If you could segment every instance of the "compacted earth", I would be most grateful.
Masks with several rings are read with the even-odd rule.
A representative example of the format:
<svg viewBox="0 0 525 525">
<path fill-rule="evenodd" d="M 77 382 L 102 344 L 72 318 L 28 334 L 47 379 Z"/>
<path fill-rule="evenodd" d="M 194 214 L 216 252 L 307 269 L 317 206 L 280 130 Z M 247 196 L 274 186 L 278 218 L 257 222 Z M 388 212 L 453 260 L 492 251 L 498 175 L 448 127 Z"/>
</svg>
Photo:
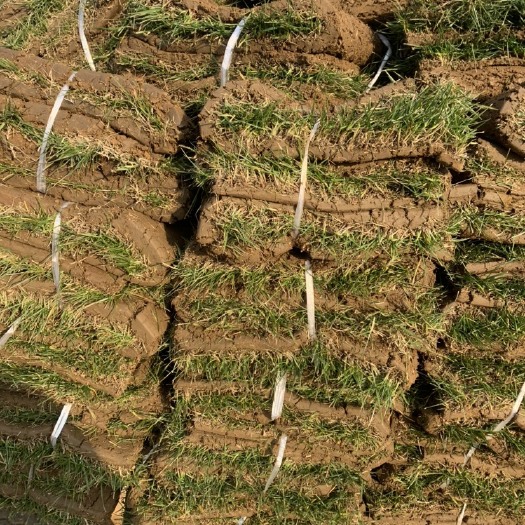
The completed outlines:
<svg viewBox="0 0 525 525">
<path fill-rule="evenodd" d="M 525 376 L 525 0 L 406 0 L 394 1 L 344 0 L 87 0 L 0 0 L 0 336 L 0 524 L 245 524 L 514 525 L 522 522 L 525 505 L 525 416 L 519 395 Z M 48 139 L 44 165 L 40 159 L 44 132 L 57 95 L 65 84 L 68 88 Z M 241 19 L 244 24 L 227 75 L 220 72 L 228 40 Z M 64 406 L 71 408 L 55 447 L 49 439 Z M 86 42 L 78 36 L 79 7 Z M 387 66 L 372 84 L 384 56 Z M 39 161 L 46 185 L 36 176 Z"/>
</svg>

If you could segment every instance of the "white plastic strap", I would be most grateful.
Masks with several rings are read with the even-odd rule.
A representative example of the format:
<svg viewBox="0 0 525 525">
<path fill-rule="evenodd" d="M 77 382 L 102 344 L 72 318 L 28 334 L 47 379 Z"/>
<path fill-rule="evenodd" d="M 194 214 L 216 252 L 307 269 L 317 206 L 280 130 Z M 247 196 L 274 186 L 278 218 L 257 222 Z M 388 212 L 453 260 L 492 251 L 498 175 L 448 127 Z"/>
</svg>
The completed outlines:
<svg viewBox="0 0 525 525">
<path fill-rule="evenodd" d="M 274 397 L 272 406 L 271 419 L 272 421 L 281 417 L 284 403 L 284 399 L 286 390 L 286 373 L 278 376 L 275 388 Z"/>
<path fill-rule="evenodd" d="M 22 319 L 22 317 L 18 317 L 11 325 L 8 329 L 0 338 L 0 349 L 2 349 L 13 335 L 16 331 Z"/>
<path fill-rule="evenodd" d="M 67 202 L 63 203 L 55 218 L 53 227 L 52 238 L 52 256 L 51 260 L 52 264 L 52 273 L 56 291 L 58 295 L 60 291 L 60 281 L 59 258 L 59 244 L 58 244 L 61 227 L 61 212 L 71 203 Z"/>
<path fill-rule="evenodd" d="M 36 190 L 41 193 L 46 193 L 46 184 L 44 172 L 45 171 L 46 153 L 48 140 L 55 120 L 61 105 L 66 94 L 69 89 L 69 84 L 74 78 L 77 72 L 73 72 L 65 84 L 61 89 L 56 99 L 48 119 L 40 148 L 40 152 L 37 169 L 36 180 Z"/>
<path fill-rule="evenodd" d="M 282 464 L 283 459 L 287 441 L 287 437 L 284 433 L 280 438 L 279 448 L 275 464 L 269 477 L 264 488 L 263 493 L 266 493 L 268 489 L 271 485 L 277 476 L 279 471 Z"/>
<path fill-rule="evenodd" d="M 91 70 L 94 71 L 96 70 L 87 40 L 85 35 L 84 24 L 84 17 L 86 2 L 86 0 L 80 0 L 79 4 L 78 19 L 78 25 L 79 35 L 84 53 L 87 62 Z"/>
<path fill-rule="evenodd" d="M 457 518 L 456 525 L 462 525 L 467 505 L 467 503 L 464 503 L 461 511 Z"/>
<path fill-rule="evenodd" d="M 511 422 L 518 412 L 525 396 L 525 382 L 524 382 L 518 395 L 513 405 L 510 413 L 507 418 L 502 421 L 494 427 L 493 431 L 494 433 L 499 432 L 502 430 Z"/>
<path fill-rule="evenodd" d="M 309 260 L 305 260 L 305 271 L 306 293 L 307 318 L 308 324 L 308 333 L 310 340 L 314 341 L 317 337 L 316 334 L 315 311 L 314 286 L 312 269 L 311 268 L 311 264 Z"/>
<path fill-rule="evenodd" d="M 298 236 L 303 212 L 307 179 L 308 153 L 310 144 L 319 128 L 320 123 L 320 119 L 318 119 L 311 130 L 309 137 L 306 143 L 301 169 L 300 178 L 300 186 L 297 206 L 295 212 L 292 236 L 294 239 Z"/>
<path fill-rule="evenodd" d="M 387 52 L 385 54 L 379 67 L 377 72 L 368 85 L 365 92 L 371 91 L 370 90 L 375 84 L 392 54 L 392 48 L 387 38 L 381 33 L 377 33 L 378 37 L 387 48 Z"/>
<path fill-rule="evenodd" d="M 474 454 L 476 450 L 479 445 L 477 444 L 476 444 L 472 446 L 471 447 L 465 455 L 464 458 L 463 462 L 463 466 L 465 466 L 472 457 Z"/>
<path fill-rule="evenodd" d="M 486 439 L 490 439 L 494 433 L 497 433 L 501 431 L 511 422 L 518 412 L 525 396 L 525 382 L 524 382 L 508 416 L 494 427 L 491 433 L 487 434 Z M 476 444 L 471 447 L 467 453 L 464 458 L 463 465 L 466 465 L 471 458 L 474 454 L 479 445 L 480 444 Z"/>
<path fill-rule="evenodd" d="M 63 407 L 60 415 L 53 429 L 50 439 L 50 441 L 52 448 L 55 448 L 57 440 L 61 433 L 67 421 L 72 405 L 71 403 L 66 403 Z"/>
<path fill-rule="evenodd" d="M 238 24 L 234 30 L 228 41 L 222 63 L 221 67 L 220 80 L 220 86 L 223 87 L 228 81 L 229 74 L 229 70 L 232 60 L 233 51 L 236 45 L 246 21 L 246 16 Z"/>
</svg>

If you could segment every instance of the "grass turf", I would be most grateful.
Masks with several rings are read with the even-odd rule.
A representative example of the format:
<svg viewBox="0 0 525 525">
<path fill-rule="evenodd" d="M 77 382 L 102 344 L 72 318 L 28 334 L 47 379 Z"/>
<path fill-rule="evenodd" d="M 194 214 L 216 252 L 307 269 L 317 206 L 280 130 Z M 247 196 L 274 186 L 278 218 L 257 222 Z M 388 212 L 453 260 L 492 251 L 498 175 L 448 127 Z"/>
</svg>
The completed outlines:
<svg viewBox="0 0 525 525">
<path fill-rule="evenodd" d="M 296 354 L 289 356 L 250 354 L 238 356 L 200 354 L 188 355 L 174 354 L 182 378 L 189 380 L 220 381 L 236 382 L 249 390 L 260 388 L 273 388 L 278 373 L 287 373 L 287 389 L 302 397 L 334 406 L 356 405 L 364 407 L 390 408 L 397 399 L 402 396 L 399 383 L 392 377 L 372 367 L 366 369 L 362 364 L 353 362 L 350 358 L 339 355 L 319 341 L 301 348 Z"/>
<path fill-rule="evenodd" d="M 167 471 L 163 480 L 152 485 L 148 499 L 143 500 L 141 509 L 146 515 L 166 520 L 171 519 L 175 523 L 177 519 L 212 512 L 234 517 L 238 511 L 240 517 L 244 509 L 250 509 L 250 521 L 259 519 L 266 523 L 299 523 L 318 523 L 321 519 L 324 523 L 339 524 L 346 523 L 356 514 L 352 504 L 356 493 L 360 493 L 361 481 L 357 473 L 341 465 L 298 465 L 285 460 L 277 478 L 266 494 L 260 494 L 272 467 L 273 458 L 254 451 L 210 451 L 201 447 L 179 445 L 170 450 L 172 466 Z M 327 486 L 332 489 L 328 495 L 323 496 L 316 492 L 316 486 Z M 185 471 L 183 467 L 190 462 L 200 470 L 200 474 Z"/>
<path fill-rule="evenodd" d="M 135 254 L 130 244 L 123 239 L 111 234 L 107 227 L 103 225 L 93 231 L 82 231 L 81 225 L 69 224 L 67 220 L 62 222 L 60 236 L 60 248 L 64 254 L 76 256 L 81 255 L 92 255 L 100 258 L 131 276 L 137 276 L 147 271 L 145 263 L 139 255 Z M 13 236 L 19 233 L 26 232 L 38 237 L 45 237 L 50 239 L 52 235 L 55 216 L 42 211 L 32 215 L 24 215 L 5 207 L 1 210 L 0 221 L 0 229 Z"/>
<path fill-rule="evenodd" d="M 415 199 L 436 200 L 440 199 L 445 191 L 446 179 L 444 175 L 430 166 L 415 164 L 411 165 L 389 163 L 361 171 L 337 170 L 322 162 L 311 161 L 308 166 L 309 192 L 314 195 L 328 200 L 335 197 L 345 199 L 361 199 L 369 197 L 411 197 Z M 206 187 L 214 183 L 224 183 L 234 186 L 244 186 L 262 188 L 274 188 L 285 193 L 297 191 L 300 168 L 299 162 L 287 157 L 276 157 L 268 155 L 254 155 L 247 152 L 235 154 L 218 149 L 213 151 L 207 151 L 198 155 L 194 174 L 195 181 L 199 187 Z"/>
<path fill-rule="evenodd" d="M 460 153 L 472 142 L 480 116 L 472 100 L 463 90 L 451 83 L 435 83 L 425 86 L 416 92 L 395 94 L 377 101 L 339 109 L 333 114 L 322 113 L 316 141 L 325 140 L 339 146 L 364 148 L 373 143 L 375 147 L 394 144 L 399 146 L 425 144 L 437 142 Z M 258 104 L 241 100 L 233 102 L 225 100 L 217 110 L 216 127 L 219 133 L 255 141 L 261 136 L 290 137 L 305 137 L 317 118 L 313 115 L 307 115 L 285 108 L 274 102 L 262 102 Z"/>
<path fill-rule="evenodd" d="M 52 494 L 57 497 L 63 496 L 80 503 L 87 494 L 92 490 L 102 486 L 106 486 L 117 492 L 124 487 L 127 480 L 96 462 L 70 452 L 61 451 L 59 447 L 52 450 L 47 441 L 36 441 L 29 443 L 15 440 L 11 438 L 2 438 L 0 442 L 0 462 L 2 466 L 0 474 L 0 482 L 17 484 L 20 471 L 28 472 L 31 464 L 34 466 L 31 484 L 33 488 Z"/>
<path fill-rule="evenodd" d="M 521 57 L 525 56 L 525 41 L 519 33 L 525 26 L 525 4 L 523 0 L 478 0 L 474 2 L 467 0 L 453 0 L 448 2 L 415 0 L 411 0 L 407 6 L 398 11 L 396 20 L 389 24 L 390 30 L 397 35 L 409 32 L 434 34 L 431 42 L 416 47 L 416 53 L 424 57 L 437 57 L 450 60 L 477 60 L 502 56 L 512 56 Z"/>
</svg>

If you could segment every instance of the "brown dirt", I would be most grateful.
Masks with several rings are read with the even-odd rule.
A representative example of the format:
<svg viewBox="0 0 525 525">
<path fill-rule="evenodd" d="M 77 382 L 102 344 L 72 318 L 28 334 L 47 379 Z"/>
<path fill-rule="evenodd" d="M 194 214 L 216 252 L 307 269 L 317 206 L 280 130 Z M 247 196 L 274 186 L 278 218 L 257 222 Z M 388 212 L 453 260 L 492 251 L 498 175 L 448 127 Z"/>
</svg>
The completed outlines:
<svg viewBox="0 0 525 525">
<path fill-rule="evenodd" d="M 518 261 L 513 262 L 501 260 L 497 261 L 471 263 L 467 264 L 465 268 L 468 273 L 482 277 L 498 276 L 514 278 L 520 277 L 525 274 L 525 263 Z"/>
<path fill-rule="evenodd" d="M 486 104 L 490 107 L 485 116 L 486 120 L 483 125 L 484 131 L 501 145 L 509 149 L 520 157 L 525 158 L 525 113 L 523 109 L 525 102 L 525 88 L 520 88 L 515 90 L 506 92 L 495 98 L 487 101 Z"/>
<path fill-rule="evenodd" d="M 354 16 L 367 23 L 385 21 L 392 19 L 394 17 L 394 13 L 409 4 L 409 0 L 397 0 L 395 3 L 390 0 L 335 0 L 334 3 L 340 6 L 342 10 Z"/>
<path fill-rule="evenodd" d="M 521 84 L 525 81 L 525 60 L 516 58 L 500 58 L 475 62 L 464 62 L 460 61 L 444 64 L 438 59 L 422 61 L 419 66 L 419 76 L 425 81 L 430 81 L 438 79 L 453 81 L 472 94 L 474 98 L 478 98 L 482 101 L 495 97 L 515 86 Z"/>
</svg>

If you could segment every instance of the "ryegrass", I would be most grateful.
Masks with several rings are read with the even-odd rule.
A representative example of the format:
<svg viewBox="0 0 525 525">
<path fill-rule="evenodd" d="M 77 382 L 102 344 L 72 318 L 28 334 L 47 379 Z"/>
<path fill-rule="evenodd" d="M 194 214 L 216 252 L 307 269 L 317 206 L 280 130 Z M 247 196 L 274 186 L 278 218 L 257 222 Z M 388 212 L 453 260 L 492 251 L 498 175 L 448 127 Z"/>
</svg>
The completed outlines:
<svg viewBox="0 0 525 525">
<path fill-rule="evenodd" d="M 60 239 L 60 247 L 64 254 L 71 255 L 90 255 L 99 257 L 106 262 L 122 270 L 128 275 L 139 275 L 147 270 L 144 261 L 138 256 L 134 254 L 130 245 L 123 239 L 107 233 L 107 227 L 100 225 L 97 231 L 76 231 L 73 222 L 71 225 L 64 221 L 61 228 Z M 22 215 L 9 208 L 4 208 L 0 216 L 0 228 L 13 236 L 26 231 L 36 236 L 51 238 L 54 220 L 54 216 L 41 211 L 33 215 Z"/>
<path fill-rule="evenodd" d="M 481 443 L 479 451 L 491 454 L 490 448 L 483 446 L 488 436 L 494 436 L 498 443 L 504 444 L 507 450 L 520 456 L 525 456 L 525 438 L 521 435 L 520 431 L 507 428 L 497 434 L 497 437 L 492 434 L 492 429 L 493 425 L 487 425 L 486 428 L 477 428 L 454 424 L 448 424 L 440 431 L 439 436 L 442 440 L 467 446 L 471 446 L 475 444 Z"/>
<path fill-rule="evenodd" d="M 110 382 L 115 385 L 131 381 L 135 363 L 131 360 L 124 357 L 115 352 L 103 351 L 98 351 L 92 347 L 86 348 L 76 345 L 67 345 L 67 341 L 62 342 L 64 346 L 53 345 L 36 342 L 29 342 L 21 338 L 11 338 L 6 347 L 7 351 L 11 352 L 11 356 L 7 357 L 6 361 L 27 360 L 31 361 L 34 359 L 44 362 L 49 369 L 53 370 L 60 366 L 80 376 L 88 378 L 94 381 L 98 381 L 101 386 Z"/>
<path fill-rule="evenodd" d="M 89 166 L 94 163 L 101 154 L 99 148 L 83 143 L 73 143 L 64 138 L 52 133 L 49 135 L 47 154 L 46 159 L 48 166 L 58 165 L 62 165 L 72 170 L 78 170 Z M 41 143 L 43 134 L 42 130 L 24 121 L 16 109 L 9 105 L 6 105 L 0 114 L 0 131 L 13 128 L 20 132 L 28 139 L 38 145 Z"/>
<path fill-rule="evenodd" d="M 350 447 L 356 450 L 365 450 L 372 452 L 376 450 L 380 444 L 377 436 L 367 427 L 368 421 L 359 422 L 344 419 L 338 420 L 327 418 L 317 414 L 309 414 L 294 409 L 285 405 L 280 419 L 280 423 L 287 426 L 289 432 L 296 430 L 300 431 L 302 437 L 309 442 L 330 443 Z M 193 394 L 187 405 L 188 410 L 211 423 L 230 428 L 247 429 L 263 429 L 264 425 L 250 419 L 251 414 L 271 408 L 271 400 L 260 395 L 248 393 L 222 393 L 205 393 Z M 182 399 L 177 400 L 181 403 Z"/>
<path fill-rule="evenodd" d="M 10 438 L 5 438 L 0 441 L 0 483 L 19 484 L 19 472 L 28 472 L 30 465 L 34 464 L 33 477 L 31 483 L 32 488 L 59 497 L 63 496 L 80 503 L 92 490 L 105 486 L 117 491 L 123 488 L 125 480 L 96 462 L 75 454 L 60 451 L 60 449 L 51 450 L 47 441 L 28 444 L 16 441 Z"/>
<path fill-rule="evenodd" d="M 120 88 L 116 88 L 111 94 L 106 93 L 102 95 L 88 91 L 74 90 L 68 93 L 68 99 L 86 101 L 94 106 L 103 107 L 114 112 L 116 116 L 122 116 L 131 117 L 150 130 L 160 132 L 166 132 L 166 124 L 148 99 L 143 95 Z M 59 89 L 60 86 L 55 83 L 52 78 L 47 78 L 40 73 L 24 72 L 14 63 L 6 59 L 0 59 L 0 70 L 10 75 L 14 79 L 37 84 L 45 89 Z M 11 107 L 7 107 L 4 111 L 3 121 L 24 131 L 32 138 L 35 133 L 32 126 L 22 121 L 18 113 Z M 51 139 L 59 143 L 59 138 L 55 136 Z M 102 119 L 107 119 L 105 111 Z"/>
<path fill-rule="evenodd" d="M 149 79 L 165 82 L 169 90 L 169 83 L 176 82 L 190 82 L 198 80 L 214 75 L 219 70 L 219 65 L 214 62 L 210 58 L 210 63 L 205 65 L 182 68 L 176 65 L 169 64 L 162 62 L 153 62 L 150 56 L 144 55 L 124 53 L 119 52 L 114 59 L 115 66 L 125 68 L 139 74 L 147 75 Z"/>
<path fill-rule="evenodd" d="M 164 304 L 163 289 L 158 287 L 150 287 L 146 288 L 136 285 L 129 285 L 114 293 L 107 293 L 79 282 L 64 272 L 61 276 L 61 299 L 66 306 L 78 310 L 83 310 L 94 304 L 105 304 L 113 306 L 122 300 L 132 297 L 148 298 L 159 304 Z M 2 248 L 0 252 L 0 278 L 4 283 L 4 288 L 14 287 L 20 283 L 53 281 L 50 265 L 34 263 L 23 257 L 19 257 L 10 251 Z"/>
<path fill-rule="evenodd" d="M 449 508 L 458 509 L 458 501 L 468 503 L 468 508 L 511 516 L 521 515 L 525 506 L 525 492 L 521 480 L 513 479 L 504 479 L 494 476 L 485 476 L 464 469 L 450 470 L 439 466 L 422 465 L 410 469 L 395 476 L 394 483 L 382 488 L 365 492 L 370 506 L 383 509 L 408 509 L 412 512 L 421 505 L 427 508 L 431 505 L 444 505 Z M 442 483 L 447 483 L 446 491 L 440 490 Z"/>
<path fill-rule="evenodd" d="M 38 504 L 28 497 L 22 497 L 18 496 L 14 499 L 5 498 L 0 496 L 0 509 L 11 513 L 11 517 L 16 520 L 25 515 L 35 517 L 50 525 L 62 525 L 66 523 L 69 525 L 96 525 L 94 522 L 86 518 L 81 518 L 70 514 L 66 512 L 53 509 L 47 506 Z"/>
<path fill-rule="evenodd" d="M 487 231 L 492 232 L 496 232 L 501 235 L 512 238 L 514 240 L 520 240 L 525 234 L 525 218 L 514 213 L 485 209 L 481 210 L 477 207 L 471 206 L 463 206 L 455 211 L 456 217 L 456 221 L 463 223 L 464 227 L 471 231 L 473 235 L 483 237 Z"/>
<path fill-rule="evenodd" d="M 100 196 L 100 198 L 108 201 L 121 198 L 137 206 L 144 204 L 152 208 L 159 208 L 163 210 L 173 210 L 173 205 L 171 199 L 171 193 L 161 191 L 154 189 L 146 192 L 144 186 L 149 187 L 153 186 L 146 174 L 147 168 L 140 167 L 136 169 L 130 169 L 116 185 L 114 181 L 104 181 L 99 185 L 100 181 L 94 181 L 90 183 L 82 182 L 86 179 L 81 175 L 76 177 L 75 170 L 68 170 L 61 173 L 59 165 L 55 165 L 56 170 L 51 168 L 46 174 L 47 187 L 66 189 L 88 193 L 92 196 Z M 35 174 L 33 169 L 26 168 L 11 162 L 0 162 L 0 181 L 5 182 L 15 176 L 20 176 L 26 179 L 34 179 Z M 158 168 L 169 176 L 178 176 L 166 164 Z M 148 172 L 153 175 L 154 183 L 157 170 L 152 167 Z M 109 187 L 103 185 L 108 183 Z"/>
<path fill-rule="evenodd" d="M 305 292 L 304 272 L 298 267 L 275 268 L 271 267 L 253 268 L 228 266 L 198 259 L 193 261 L 191 260 L 179 262 L 172 270 L 172 276 L 174 280 L 174 293 L 186 294 L 190 290 L 195 293 L 207 293 L 212 290 L 230 294 L 245 294 L 253 301 L 267 300 L 273 297 L 280 301 L 283 295 L 296 296 Z M 373 260 L 369 265 L 353 270 L 342 268 L 318 268 L 314 274 L 314 286 L 317 294 L 351 295 L 364 299 L 376 294 L 383 296 L 398 288 L 402 288 L 408 295 L 415 291 L 422 293 L 418 280 L 425 270 L 418 267 L 417 261 L 410 260 L 392 264 Z"/>
<path fill-rule="evenodd" d="M 21 69 L 20 69 L 16 63 L 4 58 L 0 58 L 0 71 L 10 77 L 17 80 L 21 79 L 27 82 L 34 83 L 41 87 L 48 88 L 50 84 L 46 77 L 39 73 L 33 71 L 25 72 Z"/>
<path fill-rule="evenodd" d="M 48 399 L 61 403 L 69 401 L 73 402 L 90 403 L 97 399 L 104 400 L 109 400 L 109 396 L 95 391 L 90 387 L 69 381 L 63 378 L 59 375 L 51 371 L 41 369 L 36 367 L 24 366 L 16 364 L 0 362 L 0 381 L 14 389 L 22 389 L 36 394 L 45 396 Z"/>
<path fill-rule="evenodd" d="M 525 260 L 525 246 L 513 244 L 505 244 L 487 241 L 461 240 L 456 243 L 456 260 L 462 264 L 466 264 L 479 262 L 502 261 L 521 261 Z"/>
<path fill-rule="evenodd" d="M 398 11 L 396 21 L 390 24 L 390 30 L 396 33 L 417 32 L 433 33 L 435 37 L 431 43 L 425 44 L 415 51 L 422 56 L 456 59 L 478 60 L 500 56 L 525 56 L 525 42 L 517 31 L 525 27 L 525 2 L 521 0 L 478 0 L 474 1 L 464 0 L 455 0 L 444 2 L 434 0 L 427 2 L 420 0 L 414 0 Z"/>
<path fill-rule="evenodd" d="M 476 61 L 504 56 L 521 58 L 525 57 L 525 40 L 505 30 L 503 30 L 485 38 L 474 32 L 468 39 L 460 39 L 456 41 L 450 40 L 450 36 L 444 36 L 438 39 L 434 42 L 424 46 L 419 50 L 419 54 L 423 57 L 428 58 L 435 58 L 450 61 L 458 61 L 463 60 L 472 61 Z"/>
<path fill-rule="evenodd" d="M 119 39 L 129 32 L 145 35 L 155 35 L 162 39 L 163 44 L 171 44 L 183 39 L 192 39 L 200 37 L 216 40 L 228 38 L 236 27 L 236 23 L 228 23 L 221 21 L 218 17 L 206 16 L 197 17 L 190 11 L 178 8 L 167 9 L 163 7 L 149 5 L 136 1 L 129 3 L 124 15 L 113 30 L 113 39 Z M 319 34 L 322 28 L 322 21 L 311 13 L 289 9 L 282 11 L 257 11 L 251 14 L 246 23 L 241 44 L 249 39 L 257 39 L 266 38 L 283 40 L 297 36 Z"/>
<path fill-rule="evenodd" d="M 26 427 L 55 423 L 60 413 L 44 409 L 37 410 L 13 406 L 5 406 L 0 408 L 0 420 L 9 424 L 18 425 Z"/>
<path fill-rule="evenodd" d="M 324 93 L 330 94 L 345 99 L 352 99 L 364 93 L 369 80 L 361 75 L 352 75 L 323 66 L 314 66 L 307 68 L 291 65 L 281 65 L 254 68 L 247 66 L 238 68 L 236 72 L 243 78 L 256 78 L 270 83 L 275 87 L 291 92 L 296 98 L 303 99 L 304 86 L 313 87 L 320 90 Z"/>
<path fill-rule="evenodd" d="M 436 308 L 435 296 L 430 294 L 416 305 L 413 310 L 399 311 L 380 310 L 358 311 L 353 307 L 342 305 L 335 308 L 327 308 L 317 307 L 316 312 L 316 322 L 319 332 L 349 338 L 362 344 L 367 341 L 397 341 L 399 345 L 416 349 L 424 349 L 428 343 L 428 338 L 443 333 L 443 319 L 441 314 Z M 293 338 L 299 333 L 303 333 L 307 326 L 306 309 L 303 305 L 289 305 L 279 301 L 249 303 L 243 300 L 226 298 L 208 293 L 208 296 L 191 300 L 186 307 L 190 326 L 218 332 L 230 337 L 239 334 L 260 338 L 275 336 Z"/>
<path fill-rule="evenodd" d="M 303 250 L 314 252 L 325 257 L 336 258 L 340 265 L 357 265 L 358 261 L 384 256 L 393 262 L 406 255 L 433 256 L 451 236 L 459 231 L 457 222 L 451 221 L 432 230 L 424 228 L 412 231 L 398 229 L 391 231 L 377 227 L 373 229 L 368 224 L 366 233 L 363 227 L 350 226 L 343 220 L 334 218 L 326 219 L 314 218 L 310 213 L 305 213 L 301 225 L 299 241 Z M 293 228 L 293 214 L 285 214 L 271 208 L 255 209 L 244 209 L 231 205 L 225 205 L 216 213 L 215 224 L 217 231 L 218 241 L 224 250 L 230 251 L 237 256 L 250 249 L 257 249 L 263 251 L 276 242 L 285 240 Z"/>
<path fill-rule="evenodd" d="M 152 362 L 146 378 L 138 385 L 128 387 L 125 392 L 115 397 L 81 384 L 65 379 L 53 371 L 30 366 L 0 362 L 0 383 L 14 390 L 37 395 L 45 401 L 52 401 L 61 404 L 69 402 L 96 407 L 101 406 L 105 412 L 112 409 L 116 413 L 121 409 L 132 412 L 137 419 L 146 419 L 150 421 L 157 416 L 156 411 L 155 398 L 152 399 L 152 393 L 157 390 L 161 375 L 166 370 L 157 363 Z M 152 400 L 151 405 L 147 403 Z"/>
<path fill-rule="evenodd" d="M 245 354 L 240 356 L 199 354 L 193 355 L 175 355 L 182 377 L 191 380 L 220 381 L 237 382 L 250 388 L 273 388 L 277 372 L 287 373 L 287 389 L 292 392 L 305 398 L 335 406 L 356 405 L 364 407 L 390 408 L 401 393 L 398 381 L 373 367 L 366 367 L 362 364 L 354 362 L 347 356 L 339 355 L 320 342 L 305 346 L 293 355 L 281 355 Z"/>
<path fill-rule="evenodd" d="M 506 348 L 525 339 L 525 315 L 510 311 L 506 308 L 494 308 L 473 312 L 469 311 L 462 314 L 454 320 L 448 332 L 452 340 L 456 342 L 462 347 L 470 346 L 482 350 L 487 350 L 491 348 Z"/>
<path fill-rule="evenodd" d="M 455 407 L 467 407 L 474 404 L 479 404 L 482 399 L 485 406 L 491 409 L 501 408 L 503 403 L 508 404 L 509 411 L 525 379 L 525 367 L 522 363 L 510 362 L 498 357 L 479 357 L 455 354 L 449 354 L 444 361 L 441 372 L 431 377 L 431 381 L 443 405 Z"/>
<path fill-rule="evenodd" d="M 149 170 L 157 172 L 162 169 L 155 165 L 151 165 L 147 159 L 121 155 L 111 147 L 107 147 L 102 139 L 90 145 L 86 142 L 69 139 L 51 132 L 49 136 L 46 157 L 46 163 L 49 171 L 56 167 L 64 167 L 72 171 L 77 171 L 89 168 L 97 163 L 105 160 L 114 164 L 113 173 L 121 174 L 136 178 L 141 176 Z M 144 97 L 127 94 L 123 90 L 121 96 L 109 100 L 109 104 L 113 104 L 115 110 L 131 114 L 152 130 L 158 132 L 165 133 L 166 125 L 157 114 L 153 107 Z M 24 121 L 18 111 L 12 106 L 6 105 L 0 113 L 0 131 L 14 129 L 35 144 L 35 148 L 40 146 L 43 134 L 42 130 Z M 107 99 L 85 94 L 80 97 L 87 98 L 99 105 L 108 103 Z"/>
<path fill-rule="evenodd" d="M 452 30 L 463 32 L 494 32 L 503 26 L 521 28 L 525 23 L 525 2 L 521 0 L 451 0 L 447 2 L 416 0 L 412 0 L 407 9 L 398 12 L 407 29 L 442 33 Z"/>
<path fill-rule="evenodd" d="M 28 0 L 25 4 L 25 13 L 13 24 L 8 24 L 4 29 L 0 29 L 0 43 L 6 47 L 16 49 L 23 49 L 30 38 L 44 34 L 47 30 L 48 23 L 53 14 L 62 11 L 66 3 L 62 0 Z"/>
<path fill-rule="evenodd" d="M 9 325 L 20 315 L 22 319 L 19 330 L 30 336 L 50 336 L 67 340 L 76 340 L 77 346 L 82 341 L 90 347 L 93 352 L 104 349 L 110 354 L 137 344 L 133 336 L 127 327 L 115 325 L 93 318 L 86 317 L 78 305 L 61 305 L 56 297 L 47 298 L 25 294 L 16 294 L 4 292 L 0 292 L 0 300 L 1 308 L 0 319 L 4 324 Z"/>
<path fill-rule="evenodd" d="M 262 337 L 279 335 L 292 337 L 299 331 L 306 327 L 306 309 L 292 309 L 284 303 L 279 310 L 274 304 L 270 307 L 263 304 L 251 304 L 235 299 L 225 299 L 221 297 L 208 296 L 201 299 L 195 299 L 187 306 L 192 318 L 191 325 L 194 327 L 199 325 L 204 328 L 219 330 L 226 335 L 242 334 Z"/>
<path fill-rule="evenodd" d="M 317 137 L 318 141 L 324 139 L 341 146 L 367 147 L 371 144 L 379 145 L 394 144 L 401 146 L 440 143 L 461 153 L 474 140 L 476 127 L 480 120 L 480 114 L 473 101 L 462 89 L 451 83 L 435 83 L 424 86 L 416 93 L 400 93 L 378 101 L 340 109 L 334 114 L 321 114 L 321 122 Z M 284 109 L 274 102 L 264 102 L 256 105 L 245 101 L 225 101 L 218 111 L 217 128 L 228 135 L 246 137 L 256 140 L 260 136 L 304 137 L 314 124 L 317 116 L 304 114 L 288 109 Z"/>
<path fill-rule="evenodd" d="M 504 275 L 492 275 L 480 277 L 467 273 L 459 273 L 455 274 L 451 274 L 454 283 L 467 288 L 485 296 L 505 301 L 510 306 L 516 306 L 516 302 L 520 302 L 525 300 L 525 282 L 519 278 L 510 278 Z"/>
<path fill-rule="evenodd" d="M 297 465 L 285 460 L 278 477 L 266 494 L 262 494 L 264 483 L 272 467 L 273 458 L 254 451 L 211 451 L 198 447 L 180 446 L 172 452 L 175 466 L 181 461 L 181 468 L 170 468 L 165 475 L 165 479 L 152 485 L 149 501 L 143 501 L 139 512 L 158 519 L 192 517 L 211 512 L 216 513 L 227 512 L 229 516 L 235 509 L 252 508 L 256 513 L 255 519 L 264 519 L 264 523 L 289 523 L 292 516 L 300 516 L 302 523 L 347 523 L 352 513 L 353 494 L 360 490 L 361 482 L 358 473 L 339 465 Z M 315 494 L 314 486 L 327 483 L 335 485 L 329 496 L 323 497 Z M 184 472 L 185 461 L 195 462 L 201 473 Z"/>
<path fill-rule="evenodd" d="M 465 171 L 470 175 L 469 180 L 483 185 L 489 185 L 504 191 L 511 190 L 514 185 L 521 186 L 523 182 L 521 173 L 508 164 L 497 163 L 493 161 L 485 154 L 480 154 L 469 156 L 465 164 Z"/>
<path fill-rule="evenodd" d="M 326 163 L 311 161 L 308 167 L 309 190 L 312 194 L 328 198 L 365 198 L 371 196 L 405 196 L 417 199 L 434 200 L 441 198 L 444 192 L 445 178 L 442 174 L 425 166 L 406 166 L 406 170 L 393 164 L 378 168 L 373 168 L 365 172 L 344 172 L 333 170 Z M 289 157 L 256 156 L 246 152 L 235 154 L 218 149 L 204 153 L 199 159 L 194 172 L 195 181 L 199 187 L 205 187 L 212 182 L 254 186 L 266 189 L 270 185 L 280 191 L 286 192 L 297 191 L 300 168 L 299 162 Z"/>
</svg>

